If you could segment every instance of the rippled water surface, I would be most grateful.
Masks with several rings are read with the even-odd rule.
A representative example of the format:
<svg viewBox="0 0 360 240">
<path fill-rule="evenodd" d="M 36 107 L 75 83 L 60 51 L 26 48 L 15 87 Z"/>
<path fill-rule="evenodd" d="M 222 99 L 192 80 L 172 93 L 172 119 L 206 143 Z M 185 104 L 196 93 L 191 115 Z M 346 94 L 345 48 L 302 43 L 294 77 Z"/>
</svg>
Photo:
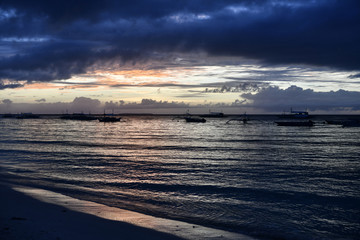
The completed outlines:
<svg viewBox="0 0 360 240">
<path fill-rule="evenodd" d="M 246 124 L 234 122 L 226 125 L 227 119 L 210 119 L 205 123 L 188 123 L 168 117 L 125 117 L 123 122 L 106 124 L 95 121 L 76 121 L 56 119 L 0 119 L 0 168 L 6 181 L 49 189 L 79 198 L 162 217 L 177 219 L 206 226 L 244 233 L 263 239 L 358 239 L 360 230 L 360 128 L 347 128 L 322 124 L 320 117 L 314 127 L 277 127 L 270 117 L 258 117 Z"/>
</svg>

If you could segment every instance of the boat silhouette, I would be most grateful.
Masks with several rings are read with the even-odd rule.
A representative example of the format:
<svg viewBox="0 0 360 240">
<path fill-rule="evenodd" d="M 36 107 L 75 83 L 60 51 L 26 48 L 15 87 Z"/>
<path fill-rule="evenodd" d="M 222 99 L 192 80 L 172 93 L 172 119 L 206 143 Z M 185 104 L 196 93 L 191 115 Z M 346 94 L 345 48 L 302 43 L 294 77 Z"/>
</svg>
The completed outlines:
<svg viewBox="0 0 360 240">
<path fill-rule="evenodd" d="M 291 109 L 293 108 L 291 108 L 289 113 L 284 112 L 283 114 L 277 116 L 280 118 L 293 119 L 306 119 L 311 118 L 311 117 L 307 111 L 295 111 Z"/>
<path fill-rule="evenodd" d="M 209 113 L 207 114 L 201 114 L 200 117 L 215 118 L 221 118 L 225 117 L 224 113 L 222 112 L 213 112 L 209 110 Z"/>
<path fill-rule="evenodd" d="M 206 119 L 205 118 L 197 117 L 190 116 L 187 116 L 183 118 L 187 121 L 185 122 L 190 122 L 205 123 L 206 121 Z"/>
<path fill-rule="evenodd" d="M 103 116 L 105 117 L 98 118 L 99 122 L 119 122 L 121 119 L 121 117 L 109 116 Z"/>
<path fill-rule="evenodd" d="M 40 115 L 34 114 L 30 112 L 28 113 L 22 113 L 16 116 L 17 119 L 35 119 L 40 117 Z"/>
<path fill-rule="evenodd" d="M 65 114 L 60 117 L 61 119 L 70 120 L 75 120 L 86 121 L 97 120 L 97 118 L 96 117 L 89 114 L 79 113 L 75 113 L 71 114 Z"/>
</svg>

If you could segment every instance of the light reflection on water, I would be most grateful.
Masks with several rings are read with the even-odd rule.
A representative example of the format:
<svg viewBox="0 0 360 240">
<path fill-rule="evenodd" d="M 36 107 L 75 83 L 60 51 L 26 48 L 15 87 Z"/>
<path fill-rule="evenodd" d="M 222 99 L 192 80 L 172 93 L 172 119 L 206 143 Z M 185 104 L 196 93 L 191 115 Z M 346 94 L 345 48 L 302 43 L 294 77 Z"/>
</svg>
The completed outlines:
<svg viewBox="0 0 360 240">
<path fill-rule="evenodd" d="M 210 226 L 248 233 L 260 237 L 279 237 L 299 239 L 353 237 L 359 232 L 359 224 L 360 168 L 359 164 L 360 128 L 348 128 L 319 124 L 311 128 L 276 127 L 271 119 L 259 119 L 248 124 L 225 124 L 228 119 L 210 119 L 204 124 L 189 124 L 166 117 L 127 117 L 124 122 L 106 124 L 95 121 L 86 122 L 55 119 L 16 120 L 0 119 L 2 136 L 0 151 L 2 160 L 0 166 L 16 175 L 19 180 L 9 177 L 13 181 L 54 190 L 80 198 L 160 216 L 169 217 Z"/>
</svg>

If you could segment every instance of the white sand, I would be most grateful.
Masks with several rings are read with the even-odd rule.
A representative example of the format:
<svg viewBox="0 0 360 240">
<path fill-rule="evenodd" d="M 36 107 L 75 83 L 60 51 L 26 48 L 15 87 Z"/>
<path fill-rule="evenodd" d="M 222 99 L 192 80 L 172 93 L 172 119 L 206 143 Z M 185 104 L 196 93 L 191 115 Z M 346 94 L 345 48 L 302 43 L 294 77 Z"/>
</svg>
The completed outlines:
<svg viewBox="0 0 360 240">
<path fill-rule="evenodd" d="M 52 239 L 56 240 L 75 239 L 177 239 L 185 238 L 186 239 L 236 239 L 247 240 L 252 238 L 242 235 L 172 220 L 153 217 L 138 213 L 111 207 L 87 201 L 83 201 L 52 192 L 38 189 L 19 187 L 10 188 L 10 187 L 0 184 L 0 240 L 22 239 Z"/>
</svg>

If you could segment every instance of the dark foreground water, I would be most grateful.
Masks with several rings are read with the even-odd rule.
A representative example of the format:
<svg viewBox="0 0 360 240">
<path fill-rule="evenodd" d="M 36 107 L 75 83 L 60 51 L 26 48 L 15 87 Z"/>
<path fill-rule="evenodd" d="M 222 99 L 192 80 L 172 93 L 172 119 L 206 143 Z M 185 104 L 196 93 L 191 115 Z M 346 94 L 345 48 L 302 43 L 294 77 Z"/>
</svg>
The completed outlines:
<svg viewBox="0 0 360 240">
<path fill-rule="evenodd" d="M 176 219 L 205 226 L 243 233 L 263 239 L 360 239 L 360 127 L 344 128 L 339 126 L 322 124 L 324 119 L 317 117 L 315 127 L 278 127 L 274 123 L 275 118 L 257 116 L 247 124 L 235 122 L 226 125 L 227 119 L 210 119 L 205 123 L 186 123 L 182 120 L 174 120 L 170 117 L 124 117 L 124 122 L 106 124 L 95 121 L 88 122 L 56 119 L 0 119 L 0 168 L 3 181 L 47 189 L 79 198 L 162 217 Z"/>
</svg>

